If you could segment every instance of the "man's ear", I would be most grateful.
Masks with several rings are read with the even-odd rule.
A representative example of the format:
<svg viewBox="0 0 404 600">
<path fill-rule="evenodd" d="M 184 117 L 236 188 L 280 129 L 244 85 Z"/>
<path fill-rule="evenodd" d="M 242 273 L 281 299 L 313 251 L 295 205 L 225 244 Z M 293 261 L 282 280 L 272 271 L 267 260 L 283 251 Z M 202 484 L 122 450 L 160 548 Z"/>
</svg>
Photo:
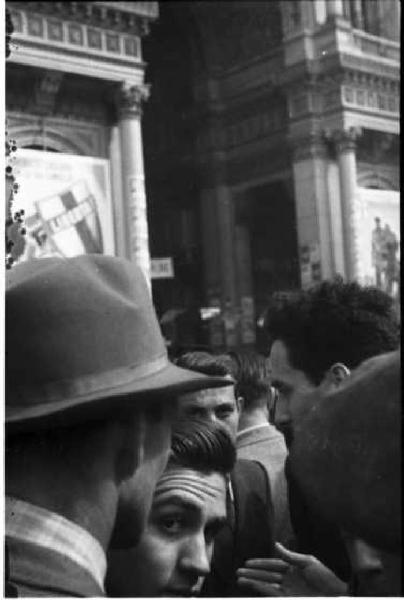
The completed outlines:
<svg viewBox="0 0 404 600">
<path fill-rule="evenodd" d="M 342 363 L 338 362 L 333 364 L 327 371 L 323 380 L 324 387 L 338 387 L 346 378 L 350 376 L 351 372 L 347 366 Z"/>
<path fill-rule="evenodd" d="M 115 473 L 117 484 L 131 478 L 142 463 L 144 459 L 146 431 L 146 419 L 143 412 L 139 411 L 132 415 L 124 421 L 120 422 L 120 435 L 117 441 L 117 448 L 115 462 Z"/>
</svg>

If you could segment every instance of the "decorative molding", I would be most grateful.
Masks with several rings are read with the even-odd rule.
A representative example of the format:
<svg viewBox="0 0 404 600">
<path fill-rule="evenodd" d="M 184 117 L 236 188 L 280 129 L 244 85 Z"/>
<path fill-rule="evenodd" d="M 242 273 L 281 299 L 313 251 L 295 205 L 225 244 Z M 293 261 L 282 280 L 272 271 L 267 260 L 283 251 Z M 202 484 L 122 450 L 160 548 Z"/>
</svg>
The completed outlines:
<svg viewBox="0 0 404 600">
<path fill-rule="evenodd" d="M 46 17 L 50 16 L 78 23 L 96 26 L 102 28 L 143 36 L 149 32 L 149 22 L 158 18 L 158 2 L 20 2 L 14 1 L 8 5 L 11 10 L 30 12 L 37 17 L 41 15 Z"/>
<path fill-rule="evenodd" d="M 400 64 L 389 60 L 385 60 L 369 57 L 359 56 L 356 54 L 350 54 L 346 52 L 339 52 L 339 58 L 340 64 L 343 69 L 348 69 L 368 73 L 376 77 L 380 77 L 392 79 L 394 81 L 400 81 Z"/>
<path fill-rule="evenodd" d="M 96 26 L 96 22 L 85 23 L 68 21 L 63 13 L 61 19 L 54 15 L 50 16 L 45 14 L 28 12 L 30 7 L 18 10 L 13 5 L 10 10 L 15 30 L 15 40 L 17 44 L 19 40 L 29 41 L 34 40 L 40 40 L 49 46 L 62 47 L 66 53 L 74 49 L 81 48 L 87 52 L 101 56 L 112 56 L 139 63 L 141 59 L 141 33 L 130 31 L 123 32 L 106 29 L 103 23 L 104 28 Z"/>
<path fill-rule="evenodd" d="M 390 113 L 399 116 L 400 104 L 400 99 L 399 94 L 392 94 L 380 93 L 379 91 L 370 89 L 355 87 L 348 85 L 342 85 L 342 102 L 343 106 L 360 108 L 377 112 Z"/>
<path fill-rule="evenodd" d="M 267 109 L 263 103 L 254 110 L 254 105 L 248 109 L 247 115 L 234 115 L 230 116 L 226 115 L 225 124 L 223 124 L 219 117 L 211 118 L 208 127 L 201 126 L 199 132 L 196 145 L 198 153 L 202 154 L 214 150 L 222 149 L 226 148 L 231 150 L 254 141 L 265 139 L 270 134 L 286 129 L 288 120 L 285 106 L 280 104 L 269 106 L 266 101 Z"/>
<path fill-rule="evenodd" d="M 386 190 L 400 191 L 399 178 L 399 169 L 387 168 L 382 165 L 368 165 L 365 163 L 357 162 L 357 183 L 359 187 Z"/>
<path fill-rule="evenodd" d="M 336 150 L 339 155 L 346 152 L 352 152 L 356 150 L 356 143 L 358 138 L 361 134 L 361 128 L 352 127 L 347 130 L 337 130 L 332 133 L 332 139 L 335 145 Z"/>
<path fill-rule="evenodd" d="M 128 86 L 125 84 L 118 90 L 116 98 L 119 116 L 120 119 L 130 117 L 140 117 L 142 113 L 142 102 L 147 100 L 149 98 L 150 90 L 150 86 L 145 84 L 136 86 Z"/>
<path fill-rule="evenodd" d="M 305 136 L 290 139 L 289 144 L 292 151 L 293 162 L 299 162 L 305 160 L 318 158 L 323 159 L 327 158 L 329 156 L 329 152 L 327 142 L 322 132 L 312 132 Z"/>
<path fill-rule="evenodd" d="M 51 71 L 45 70 L 40 73 L 39 79 L 35 87 L 33 103 L 31 105 L 35 112 L 41 114 L 48 115 L 54 112 L 56 96 L 60 88 L 64 75 L 61 71 Z"/>
<path fill-rule="evenodd" d="M 49 147 L 60 152 L 91 156 L 108 157 L 108 129 L 101 125 L 95 125 L 80 121 L 66 121 L 56 117 L 40 117 L 33 115 L 9 112 L 7 116 L 8 130 L 12 138 L 16 140 L 18 147 L 37 146 L 45 148 Z"/>
<path fill-rule="evenodd" d="M 352 29 L 352 40 L 355 47 L 365 54 L 371 54 L 379 57 L 386 58 L 396 61 L 398 64 L 400 61 L 400 43 L 395 41 L 386 39 L 387 38 L 372 35 L 358 29 Z"/>
</svg>

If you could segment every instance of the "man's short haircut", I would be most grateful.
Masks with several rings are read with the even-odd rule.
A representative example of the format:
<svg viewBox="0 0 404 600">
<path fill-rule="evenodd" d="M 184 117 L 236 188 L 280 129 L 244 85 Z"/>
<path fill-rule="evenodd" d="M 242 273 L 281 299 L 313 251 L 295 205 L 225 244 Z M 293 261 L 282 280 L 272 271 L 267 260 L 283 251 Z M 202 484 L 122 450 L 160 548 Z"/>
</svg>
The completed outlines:
<svg viewBox="0 0 404 600">
<path fill-rule="evenodd" d="M 171 450 L 168 465 L 175 465 L 207 473 L 216 472 L 226 475 L 233 469 L 236 457 L 235 445 L 227 431 L 221 423 L 192 418 L 194 419 L 180 419 L 175 426 L 172 433 Z"/>
<path fill-rule="evenodd" d="M 367 358 L 397 349 L 399 342 L 399 324 L 392 299 L 385 293 L 374 287 L 364 287 L 355 282 L 345 284 L 340 276 L 333 281 L 327 281 L 307 291 L 303 291 L 293 300 L 287 300 L 269 310 L 267 314 L 265 327 L 272 343 L 276 340 L 282 341 L 287 347 L 289 361 L 294 368 L 303 371 L 315 385 L 319 385 L 328 369 L 335 363 L 342 362 L 349 368 L 354 368 Z"/>
<path fill-rule="evenodd" d="M 244 398 L 244 407 L 248 410 L 256 406 L 258 401 L 266 397 L 270 389 L 270 371 L 268 361 L 269 360 L 262 355 L 252 351 L 236 351 L 228 353 L 235 365 L 235 372 L 234 374 L 236 382 L 236 395 Z"/>
<path fill-rule="evenodd" d="M 213 355 L 208 352 L 196 351 L 188 352 L 180 356 L 175 360 L 175 364 L 180 367 L 212 376 L 230 376 L 234 378 L 234 364 L 230 357 L 225 355 Z"/>
</svg>

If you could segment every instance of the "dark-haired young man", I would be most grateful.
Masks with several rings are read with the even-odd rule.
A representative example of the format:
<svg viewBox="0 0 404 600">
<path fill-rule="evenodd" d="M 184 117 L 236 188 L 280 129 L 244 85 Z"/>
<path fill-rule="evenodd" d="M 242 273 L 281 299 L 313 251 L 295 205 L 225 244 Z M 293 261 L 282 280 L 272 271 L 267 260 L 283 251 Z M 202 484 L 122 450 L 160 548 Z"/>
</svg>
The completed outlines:
<svg viewBox="0 0 404 600">
<path fill-rule="evenodd" d="M 243 566 L 246 560 L 251 558 L 272 556 L 274 549 L 274 536 L 273 509 L 269 479 L 263 466 L 258 462 L 240 459 L 236 461 L 227 491 L 227 523 L 219 534 L 215 544 L 211 572 L 206 578 L 201 595 L 216 597 L 242 595 L 237 579 L 237 569 Z M 239 404 L 233 385 L 219 393 L 214 389 L 207 389 L 202 393 L 192 392 L 181 395 L 178 400 L 179 414 L 184 418 L 201 418 L 214 422 L 221 422 L 227 429 L 235 443 L 239 419 Z M 178 366 L 211 376 L 222 376 L 230 378 L 234 381 L 234 365 L 229 356 L 223 355 L 215 356 L 205 352 L 191 352 L 181 356 L 177 361 Z"/>
<path fill-rule="evenodd" d="M 107 588 L 110 596 L 129 597 L 189 596 L 197 593 L 204 577 L 209 573 L 214 540 L 226 520 L 226 482 L 235 460 L 235 447 L 227 431 L 220 423 L 204 420 L 188 420 L 176 424 L 173 432 L 170 457 L 166 468 L 156 485 L 151 510 L 145 530 L 137 546 L 129 550 L 110 552 L 107 579 Z"/>
<path fill-rule="evenodd" d="M 385 293 L 373 287 L 363 287 L 356 282 L 344 283 L 340 277 L 331 282 L 325 282 L 310 290 L 301 292 L 298 297 L 275 308 L 267 316 L 266 327 L 272 342 L 270 357 L 272 385 L 276 387 L 279 393 L 275 419 L 277 426 L 284 432 L 287 443 L 291 443 L 293 432 L 291 410 L 298 414 L 299 399 L 319 387 L 325 391 L 334 389 L 349 375 L 351 370 L 370 357 L 397 349 L 399 342 L 399 326 L 392 299 Z M 319 518 L 306 504 L 300 493 L 300 487 L 286 470 L 289 477 L 289 494 L 292 523 L 299 542 L 298 551 L 313 554 L 346 581 L 350 575 L 349 563 L 344 544 L 334 526 Z"/>
</svg>

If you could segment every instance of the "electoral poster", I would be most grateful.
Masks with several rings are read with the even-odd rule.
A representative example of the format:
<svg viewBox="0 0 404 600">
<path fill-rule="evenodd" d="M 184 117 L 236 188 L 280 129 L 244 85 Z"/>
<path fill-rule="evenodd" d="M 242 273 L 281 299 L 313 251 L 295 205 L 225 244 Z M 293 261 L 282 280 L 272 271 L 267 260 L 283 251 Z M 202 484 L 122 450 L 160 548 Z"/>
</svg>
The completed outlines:
<svg viewBox="0 0 404 600">
<path fill-rule="evenodd" d="M 19 188 L 13 199 L 13 212 L 23 210 L 24 226 L 26 232 L 20 253 L 16 258 L 20 261 L 49 256 L 57 256 L 68 257 L 88 253 L 114 254 L 114 242 L 113 219 L 110 191 L 109 162 L 103 159 L 26 149 L 19 149 L 16 153 L 14 171 Z"/>
<path fill-rule="evenodd" d="M 400 197 L 399 192 L 383 190 L 359 188 L 359 220 L 360 226 L 358 230 L 359 266 L 362 283 L 374 285 L 393 296 L 397 295 L 399 291 L 400 261 Z"/>
</svg>

